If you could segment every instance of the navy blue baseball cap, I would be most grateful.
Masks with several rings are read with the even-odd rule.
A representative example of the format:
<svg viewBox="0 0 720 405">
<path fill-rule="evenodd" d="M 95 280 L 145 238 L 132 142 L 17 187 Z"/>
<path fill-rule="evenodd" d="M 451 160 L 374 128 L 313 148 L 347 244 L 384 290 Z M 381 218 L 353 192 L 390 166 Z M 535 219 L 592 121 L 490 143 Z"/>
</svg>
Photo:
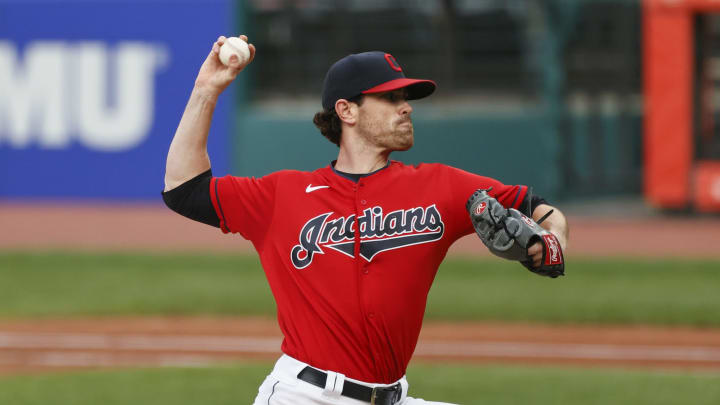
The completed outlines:
<svg viewBox="0 0 720 405">
<path fill-rule="evenodd" d="M 327 110 L 333 110 L 338 99 L 349 99 L 364 94 L 377 93 L 391 91 L 406 87 L 409 100 L 427 97 L 436 89 L 436 83 L 430 80 L 406 78 L 401 67 L 390 53 L 375 51 L 348 55 L 334 63 L 327 72 L 324 82 L 322 96 L 322 107 Z"/>
</svg>

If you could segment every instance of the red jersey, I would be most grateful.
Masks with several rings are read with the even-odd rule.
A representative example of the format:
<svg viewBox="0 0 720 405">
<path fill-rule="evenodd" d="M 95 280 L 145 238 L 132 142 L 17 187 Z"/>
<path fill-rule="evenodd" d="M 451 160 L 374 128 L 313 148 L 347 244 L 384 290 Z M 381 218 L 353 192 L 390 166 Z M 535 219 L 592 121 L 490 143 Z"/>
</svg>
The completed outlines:
<svg viewBox="0 0 720 405">
<path fill-rule="evenodd" d="M 284 336 L 282 352 L 317 368 L 335 371 L 357 380 L 378 383 L 391 383 L 402 378 L 416 346 L 425 310 L 427 296 L 439 266 L 451 244 L 461 237 L 474 231 L 464 204 L 476 189 L 493 187 L 490 194 L 506 207 L 519 208 L 527 191 L 526 186 L 507 186 L 493 179 L 476 175 L 441 164 L 421 164 L 413 167 L 393 160 L 389 166 L 355 182 L 337 173 L 329 166 L 312 172 L 280 171 L 257 179 L 228 176 L 212 179 L 210 187 L 212 203 L 218 215 L 223 232 L 239 233 L 252 242 L 258 253 L 277 305 L 279 326 Z"/>
</svg>

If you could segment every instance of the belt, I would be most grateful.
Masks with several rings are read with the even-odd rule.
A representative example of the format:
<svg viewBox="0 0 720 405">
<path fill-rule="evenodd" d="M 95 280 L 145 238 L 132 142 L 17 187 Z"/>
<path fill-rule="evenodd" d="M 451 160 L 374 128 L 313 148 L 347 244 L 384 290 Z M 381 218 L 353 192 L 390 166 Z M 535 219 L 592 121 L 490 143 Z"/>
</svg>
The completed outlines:
<svg viewBox="0 0 720 405">
<path fill-rule="evenodd" d="M 388 387 L 378 387 L 372 388 L 345 380 L 341 395 L 358 400 L 370 403 L 372 405 L 394 405 L 402 398 L 402 388 L 400 382 Z M 297 378 L 321 388 L 325 388 L 327 379 L 326 373 L 311 367 L 307 366 L 298 374 Z"/>
</svg>

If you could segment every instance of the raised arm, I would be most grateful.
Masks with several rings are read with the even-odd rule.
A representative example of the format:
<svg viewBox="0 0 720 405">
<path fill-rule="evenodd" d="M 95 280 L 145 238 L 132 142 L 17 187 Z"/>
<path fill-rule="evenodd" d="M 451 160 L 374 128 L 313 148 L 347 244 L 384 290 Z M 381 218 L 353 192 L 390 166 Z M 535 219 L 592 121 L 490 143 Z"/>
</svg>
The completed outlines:
<svg viewBox="0 0 720 405">
<path fill-rule="evenodd" d="M 169 149 L 166 165 L 165 180 L 165 191 L 169 191 L 211 168 L 211 163 L 207 151 L 207 140 L 213 114 L 218 97 L 244 68 L 255 58 L 255 47 L 250 43 L 250 59 L 242 65 L 235 55 L 231 57 L 229 66 L 223 65 L 219 59 L 219 49 L 227 38 L 221 35 L 213 45 L 211 51 L 202 65 L 196 78 L 194 87 Z M 247 37 L 241 34 L 240 38 L 247 42 Z"/>
</svg>

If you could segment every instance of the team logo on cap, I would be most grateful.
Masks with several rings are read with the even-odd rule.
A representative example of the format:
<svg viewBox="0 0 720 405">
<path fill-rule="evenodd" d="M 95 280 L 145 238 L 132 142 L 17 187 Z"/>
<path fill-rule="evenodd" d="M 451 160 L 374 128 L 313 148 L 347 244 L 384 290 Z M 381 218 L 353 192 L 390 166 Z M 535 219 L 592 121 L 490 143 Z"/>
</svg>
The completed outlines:
<svg viewBox="0 0 720 405">
<path fill-rule="evenodd" d="M 481 215 L 485 210 L 487 206 L 487 204 L 486 202 L 482 202 L 476 206 L 475 211 L 475 215 Z"/>
<path fill-rule="evenodd" d="M 387 53 L 384 56 L 386 60 L 392 69 L 401 73 L 402 69 L 396 60 L 391 54 Z"/>
<path fill-rule="evenodd" d="M 357 221 L 360 233 L 360 244 L 359 255 L 369 262 L 380 252 L 441 240 L 444 232 L 444 224 L 440 214 L 434 204 L 425 208 L 421 207 L 394 211 L 385 215 L 381 207 L 377 206 L 365 209 Z M 329 212 L 317 216 L 307 221 L 299 232 L 299 243 L 291 249 L 291 261 L 298 270 L 310 266 L 315 254 L 325 254 L 324 248 L 329 248 L 353 258 L 355 251 L 355 230 L 356 220 L 355 215 L 330 219 L 333 213 Z"/>
</svg>

